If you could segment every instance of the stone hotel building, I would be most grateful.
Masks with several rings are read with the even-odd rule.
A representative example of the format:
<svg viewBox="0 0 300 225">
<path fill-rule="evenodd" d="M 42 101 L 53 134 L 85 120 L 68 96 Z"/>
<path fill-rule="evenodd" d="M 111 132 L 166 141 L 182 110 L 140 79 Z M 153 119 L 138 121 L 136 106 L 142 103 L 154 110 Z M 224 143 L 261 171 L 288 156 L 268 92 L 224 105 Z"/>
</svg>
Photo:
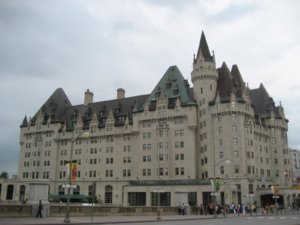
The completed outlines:
<svg viewBox="0 0 300 225">
<path fill-rule="evenodd" d="M 71 201 L 79 201 L 93 195 L 102 204 L 130 206 L 174 206 L 179 203 L 200 204 L 208 204 L 212 202 L 212 187 L 210 179 L 217 178 L 222 179 L 218 200 L 223 203 L 244 203 L 255 200 L 260 206 L 274 200 L 271 186 L 275 185 L 279 190 L 279 204 L 287 204 L 292 202 L 296 196 L 289 189 L 292 182 L 290 178 L 292 169 L 287 137 L 288 123 L 282 105 L 276 105 L 262 83 L 257 89 L 250 89 L 243 80 L 237 64 L 230 68 L 224 63 L 217 69 L 214 55 L 210 51 L 204 33 L 202 32 L 198 50 L 192 62 L 193 68 L 191 75 L 192 87 L 177 66 L 170 66 L 150 94 L 127 97 L 124 89 L 119 88 L 115 99 L 97 102 L 93 102 L 93 93 L 87 89 L 84 96 L 84 104 L 72 105 L 62 88 L 58 88 L 31 118 L 25 117 L 20 126 L 20 151 L 17 184 L 12 187 L 14 200 L 25 200 L 28 196 L 29 183 L 48 183 L 50 200 L 65 201 L 67 192 L 65 186 L 69 181 L 69 175 L 66 163 L 70 161 L 76 162 L 76 180 L 72 183 L 77 186 L 71 189 Z M 88 140 L 81 135 L 85 130 L 90 134 Z"/>
</svg>

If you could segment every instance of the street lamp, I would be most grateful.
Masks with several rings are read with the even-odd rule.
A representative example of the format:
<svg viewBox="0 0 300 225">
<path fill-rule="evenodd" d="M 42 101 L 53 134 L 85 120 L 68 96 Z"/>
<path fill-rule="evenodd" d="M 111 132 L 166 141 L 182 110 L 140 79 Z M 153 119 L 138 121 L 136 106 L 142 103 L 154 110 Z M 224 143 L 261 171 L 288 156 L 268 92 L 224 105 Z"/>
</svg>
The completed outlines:
<svg viewBox="0 0 300 225">
<path fill-rule="evenodd" d="M 213 179 L 211 181 L 213 189 L 213 197 L 214 213 L 214 217 L 216 217 L 217 216 L 216 207 L 217 194 L 219 190 L 220 184 L 220 180 L 216 178 L 216 167 L 219 165 L 224 163 L 229 164 L 230 162 L 230 160 L 226 159 L 222 159 L 224 160 L 221 160 L 216 163 L 214 162 L 215 163 L 213 169 Z M 224 211 L 226 211 L 226 206 L 224 206 Z"/>
<path fill-rule="evenodd" d="M 64 221 L 65 223 L 69 223 L 71 222 L 70 217 L 70 199 L 72 183 L 72 174 L 73 152 L 73 148 L 74 142 L 78 140 L 79 138 L 83 139 L 87 139 L 90 137 L 90 133 L 87 131 L 83 131 L 78 135 L 75 138 L 74 135 L 74 124 L 75 122 L 73 120 L 73 127 L 71 143 L 71 148 L 69 166 L 69 170 L 68 185 L 65 186 L 68 188 L 67 197 L 67 206 L 66 213 Z"/>
<path fill-rule="evenodd" d="M 277 215 L 278 212 L 278 203 L 277 199 L 279 198 L 278 194 L 279 190 L 279 186 L 274 184 L 274 185 L 271 186 L 271 190 L 273 194 L 273 198 L 275 199 L 275 211 Z"/>
</svg>

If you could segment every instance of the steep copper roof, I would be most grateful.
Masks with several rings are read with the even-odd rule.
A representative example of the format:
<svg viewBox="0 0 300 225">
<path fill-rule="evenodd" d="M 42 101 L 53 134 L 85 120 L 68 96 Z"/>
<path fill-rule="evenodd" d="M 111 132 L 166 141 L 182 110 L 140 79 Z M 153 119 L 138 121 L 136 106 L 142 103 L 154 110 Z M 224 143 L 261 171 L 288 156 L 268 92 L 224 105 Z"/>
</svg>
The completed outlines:
<svg viewBox="0 0 300 225">
<path fill-rule="evenodd" d="M 271 98 L 263 85 L 264 84 L 260 84 L 259 88 L 250 90 L 251 101 L 253 106 L 255 110 L 255 114 L 260 116 L 261 117 L 267 117 L 270 115 L 271 111 L 276 112 L 276 109 L 275 104 L 272 98 Z"/>
<path fill-rule="evenodd" d="M 168 106 L 170 108 L 174 108 L 175 106 L 175 102 L 177 98 L 180 99 L 181 104 L 182 106 L 186 105 L 195 104 L 195 99 L 194 101 L 192 90 L 190 89 L 188 81 L 184 79 L 183 75 L 181 73 L 176 65 L 174 66 L 170 66 L 166 72 L 153 90 L 147 100 L 148 105 L 150 105 L 150 110 L 154 110 L 152 106 L 157 101 L 158 95 L 163 94 L 167 96 L 169 101 Z"/>
<path fill-rule="evenodd" d="M 23 127 L 27 127 L 28 125 L 27 117 L 25 116 L 21 125 L 20 124 L 21 129 Z"/>
<path fill-rule="evenodd" d="M 155 107 L 157 99 L 157 93 L 161 92 L 168 97 L 168 108 L 174 108 L 177 99 L 179 99 L 182 106 L 196 104 L 193 96 L 193 92 L 189 85 L 188 81 L 184 79 L 177 66 L 171 66 L 167 71 L 154 89 L 151 94 L 137 96 L 111 100 L 92 103 L 87 105 L 80 105 L 72 106 L 65 93 L 62 88 L 58 88 L 43 105 L 33 118 L 30 125 L 34 125 L 36 119 L 40 112 L 43 112 L 44 118 L 44 122 L 48 122 L 50 117 L 51 122 L 57 122 L 66 124 L 68 130 L 72 130 L 72 119 L 74 115 L 81 118 L 83 122 L 83 129 L 88 129 L 90 121 L 95 114 L 98 120 L 98 127 L 104 127 L 109 113 L 112 112 L 115 120 L 115 126 L 123 126 L 126 119 L 132 124 L 132 117 L 133 113 L 139 112 L 143 111 L 145 104 L 148 104 L 150 110 L 155 110 Z M 21 126 L 27 126 L 27 119 L 24 120 Z"/>
<path fill-rule="evenodd" d="M 232 75 L 229 70 L 225 62 L 224 61 L 222 65 L 219 69 L 218 67 L 218 75 L 219 75 L 217 83 L 217 90 L 219 94 L 221 101 L 221 102 L 225 102 L 230 101 L 230 94 L 232 93 L 233 89 L 233 79 Z"/>
<path fill-rule="evenodd" d="M 115 126 L 119 126 L 124 125 L 125 120 L 128 119 L 130 124 L 132 124 L 132 114 L 137 111 L 141 110 L 145 102 L 149 95 L 142 95 L 138 96 L 130 97 L 119 99 L 115 99 L 111 100 L 92 103 L 88 105 L 78 105 L 65 108 L 60 114 L 60 118 L 65 121 L 67 126 L 67 130 L 71 130 L 71 123 L 72 115 L 75 113 L 76 116 L 81 116 L 82 120 L 84 124 L 84 128 L 88 129 L 91 120 L 94 113 L 97 115 L 98 123 L 98 127 L 104 127 L 105 123 L 110 111 L 112 111 L 115 121 Z"/>
<path fill-rule="evenodd" d="M 243 91 L 245 87 L 245 85 L 239 70 L 237 65 L 233 65 L 231 71 L 231 72 L 233 79 L 233 83 L 234 91 L 236 95 L 237 98 L 242 98 Z"/>
<path fill-rule="evenodd" d="M 62 88 L 59 88 L 54 91 L 54 92 L 43 105 L 40 109 L 31 120 L 31 125 L 35 124 L 35 121 L 38 113 L 40 112 L 44 113 L 44 121 L 46 123 L 50 117 L 52 123 L 53 122 L 58 122 L 62 121 L 59 115 L 61 114 L 59 113 L 67 107 L 72 105 Z"/>
<path fill-rule="evenodd" d="M 213 61 L 213 57 L 211 56 L 207 42 L 203 31 L 202 30 L 200 41 L 198 50 L 197 55 L 197 60 L 201 54 L 202 55 L 206 61 L 210 61 L 211 62 Z"/>
</svg>

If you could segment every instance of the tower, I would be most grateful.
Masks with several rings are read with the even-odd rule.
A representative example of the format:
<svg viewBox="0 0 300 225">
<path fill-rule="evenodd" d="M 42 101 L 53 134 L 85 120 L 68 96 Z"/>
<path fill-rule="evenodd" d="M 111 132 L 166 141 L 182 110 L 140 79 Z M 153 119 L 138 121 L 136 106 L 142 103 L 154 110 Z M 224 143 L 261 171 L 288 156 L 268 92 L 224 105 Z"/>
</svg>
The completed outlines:
<svg viewBox="0 0 300 225">
<path fill-rule="evenodd" d="M 196 56 L 194 56 L 193 65 L 193 70 L 191 74 L 192 81 L 193 85 L 193 94 L 198 106 L 197 117 L 197 142 L 196 146 L 198 146 L 196 150 L 197 154 L 197 176 L 203 179 L 211 177 L 215 174 L 214 171 L 215 153 L 214 146 L 212 117 L 210 112 L 211 108 L 209 103 L 215 99 L 217 90 L 218 70 L 217 72 L 216 65 L 214 55 L 211 55 L 205 37 L 204 32 L 202 32 L 199 45 L 198 51 Z"/>
<path fill-rule="evenodd" d="M 191 74 L 192 81 L 194 88 L 194 96 L 198 104 L 201 100 L 203 104 L 207 104 L 210 101 L 214 99 L 216 93 L 218 74 L 216 67 L 215 59 L 214 54 L 212 56 L 210 53 L 209 48 L 207 44 L 205 36 L 202 30 L 198 51 L 196 56 L 194 56 L 193 65 L 193 70 Z"/>
</svg>

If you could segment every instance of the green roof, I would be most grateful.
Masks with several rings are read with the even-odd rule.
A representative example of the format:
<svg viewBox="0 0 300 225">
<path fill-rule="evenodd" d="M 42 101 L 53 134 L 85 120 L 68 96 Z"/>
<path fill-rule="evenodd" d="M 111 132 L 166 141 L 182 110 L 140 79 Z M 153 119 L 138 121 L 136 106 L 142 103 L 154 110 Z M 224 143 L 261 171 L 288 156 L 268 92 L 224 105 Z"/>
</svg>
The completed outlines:
<svg viewBox="0 0 300 225">
<path fill-rule="evenodd" d="M 158 186 L 162 185 L 166 186 L 179 185 L 210 185 L 210 180 L 205 179 L 172 179 L 168 180 L 134 180 L 129 182 L 130 185 L 133 186 Z"/>
<path fill-rule="evenodd" d="M 152 101 L 153 102 L 157 101 L 158 97 L 162 94 L 166 95 L 169 99 L 177 99 L 177 97 L 180 101 L 182 106 L 185 105 L 195 104 L 195 100 L 193 98 L 192 90 L 189 86 L 189 84 L 187 80 L 186 81 L 176 65 L 174 66 L 170 66 L 164 75 L 156 86 L 151 93 L 146 102 L 150 105 Z"/>
</svg>

